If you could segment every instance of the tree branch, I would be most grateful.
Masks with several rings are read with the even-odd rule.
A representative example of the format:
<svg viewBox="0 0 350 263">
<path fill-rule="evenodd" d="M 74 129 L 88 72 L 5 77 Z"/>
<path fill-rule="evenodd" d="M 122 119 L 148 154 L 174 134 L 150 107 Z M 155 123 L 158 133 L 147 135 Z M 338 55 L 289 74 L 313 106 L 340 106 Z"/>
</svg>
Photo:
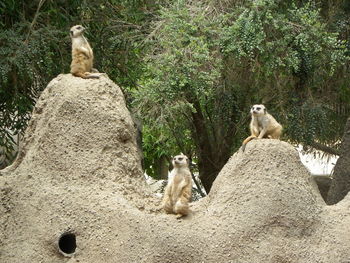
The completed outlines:
<svg viewBox="0 0 350 263">
<path fill-rule="evenodd" d="M 193 170 L 189 171 L 191 172 L 192 179 L 194 182 L 197 188 L 197 190 L 202 197 L 205 197 L 206 196 L 204 192 L 202 191 L 201 187 L 198 182 L 194 175 L 195 174 L 191 171 Z M 194 167 L 193 166 L 195 165 L 191 162 L 190 166 Z"/>
<path fill-rule="evenodd" d="M 340 151 L 338 150 L 323 144 L 315 142 L 313 142 L 309 145 L 318 150 L 320 150 L 326 153 L 334 155 L 338 155 L 338 156 L 340 155 Z"/>
<path fill-rule="evenodd" d="M 29 39 L 30 36 L 34 26 L 37 20 L 39 13 L 40 10 L 42 6 L 46 0 L 40 0 L 39 4 L 38 5 L 37 9 L 31 24 L 26 38 L 25 43 L 28 43 Z"/>
</svg>

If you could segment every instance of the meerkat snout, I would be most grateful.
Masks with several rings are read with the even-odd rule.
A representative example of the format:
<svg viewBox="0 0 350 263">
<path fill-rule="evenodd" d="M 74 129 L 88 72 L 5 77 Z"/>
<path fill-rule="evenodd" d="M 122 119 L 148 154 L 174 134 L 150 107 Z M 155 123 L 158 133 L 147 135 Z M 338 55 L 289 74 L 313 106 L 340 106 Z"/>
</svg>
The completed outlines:
<svg viewBox="0 0 350 263">
<path fill-rule="evenodd" d="M 251 109 L 251 114 L 255 115 L 266 114 L 266 109 L 264 105 L 253 105 Z"/>
<path fill-rule="evenodd" d="M 180 166 L 178 167 L 184 166 L 188 166 L 188 158 L 184 155 L 177 155 L 179 156 L 175 156 L 173 159 L 173 165 L 176 166 Z"/>
<path fill-rule="evenodd" d="M 80 25 L 76 25 L 72 27 L 71 26 L 70 32 L 70 36 L 73 38 L 77 38 L 82 37 L 83 34 L 85 30 L 85 27 L 84 27 Z"/>
</svg>

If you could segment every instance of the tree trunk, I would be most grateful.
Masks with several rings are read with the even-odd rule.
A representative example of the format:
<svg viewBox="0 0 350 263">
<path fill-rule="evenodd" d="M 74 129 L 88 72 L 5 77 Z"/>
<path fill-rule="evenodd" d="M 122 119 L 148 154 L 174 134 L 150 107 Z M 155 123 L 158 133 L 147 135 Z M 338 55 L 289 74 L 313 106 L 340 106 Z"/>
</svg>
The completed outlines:
<svg viewBox="0 0 350 263">
<path fill-rule="evenodd" d="M 219 152 L 214 152 L 215 147 L 213 147 L 214 142 L 207 130 L 205 118 L 202 111 L 198 100 L 194 99 L 191 102 L 196 110 L 197 111 L 192 113 L 194 128 L 192 132 L 196 143 L 198 158 L 198 162 L 199 176 L 207 194 L 208 194 L 210 190 L 212 185 L 218 174 L 229 158 L 231 156 L 221 156 Z"/>
<path fill-rule="evenodd" d="M 168 178 L 169 167 L 167 159 L 165 155 L 162 155 L 162 156 L 154 161 L 154 167 L 157 180 L 158 179 L 162 179 L 167 180 Z"/>
<path fill-rule="evenodd" d="M 334 171 L 333 179 L 328 193 L 327 204 L 331 205 L 339 202 L 346 196 L 350 189 L 350 118 L 348 118 L 345 127 L 345 129 L 341 144 L 339 158 L 335 166 Z"/>
</svg>

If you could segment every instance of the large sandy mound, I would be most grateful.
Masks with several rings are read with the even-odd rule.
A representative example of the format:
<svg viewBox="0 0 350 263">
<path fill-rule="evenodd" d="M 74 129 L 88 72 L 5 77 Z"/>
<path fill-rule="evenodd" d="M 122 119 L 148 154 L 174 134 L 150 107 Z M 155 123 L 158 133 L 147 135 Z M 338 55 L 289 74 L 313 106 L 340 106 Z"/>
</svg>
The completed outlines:
<svg viewBox="0 0 350 263">
<path fill-rule="evenodd" d="M 60 75 L 50 83 L 38 101 L 25 136 L 23 148 L 16 163 L 1 172 L 0 181 L 1 196 L 0 221 L 0 262 L 8 263 L 71 262 L 97 263 L 118 262 L 160 262 L 164 263 L 203 262 L 219 263 L 300 262 L 344 263 L 350 261 L 350 196 L 335 206 L 326 206 L 309 174 L 302 165 L 295 149 L 287 143 L 274 140 L 257 140 L 248 144 L 245 153 L 239 152 L 232 156 L 216 180 L 209 196 L 192 205 L 193 215 L 179 221 L 172 215 L 165 215 L 159 208 L 160 200 L 154 197 L 144 181 L 137 150 L 134 125 L 125 104 L 123 96 L 118 86 L 105 76 L 98 80 L 86 80 L 66 75 Z M 62 238 L 59 246 L 59 239 L 64 232 L 72 234 Z M 66 256 L 59 252 L 59 247 L 66 251 Z M 77 247 L 74 251 L 74 235 Z"/>
</svg>

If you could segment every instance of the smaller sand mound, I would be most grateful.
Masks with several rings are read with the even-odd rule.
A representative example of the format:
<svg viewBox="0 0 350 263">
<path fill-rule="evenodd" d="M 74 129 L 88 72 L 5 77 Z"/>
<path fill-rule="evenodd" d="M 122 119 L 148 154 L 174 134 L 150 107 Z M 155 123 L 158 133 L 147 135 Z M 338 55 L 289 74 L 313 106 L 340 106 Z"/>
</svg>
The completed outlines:
<svg viewBox="0 0 350 263">
<path fill-rule="evenodd" d="M 244 153 L 240 150 L 232 157 L 222 170 L 215 182 L 210 193 L 209 198 L 215 200 L 215 202 L 224 203 L 230 202 L 234 209 L 240 209 L 243 214 L 255 214 L 258 221 L 258 216 L 266 216 L 270 217 L 276 215 L 281 214 L 285 217 L 289 217 L 298 221 L 302 218 L 306 219 L 311 216 L 310 221 L 320 210 L 324 206 L 324 202 L 320 195 L 316 185 L 315 185 L 306 168 L 302 165 L 297 152 L 290 144 L 277 140 L 265 140 L 256 140 L 251 142 Z M 303 210 L 306 206 L 310 208 L 307 212 Z M 232 192 L 229 196 L 225 193 Z M 247 206 L 251 209 L 246 211 Z"/>
</svg>

